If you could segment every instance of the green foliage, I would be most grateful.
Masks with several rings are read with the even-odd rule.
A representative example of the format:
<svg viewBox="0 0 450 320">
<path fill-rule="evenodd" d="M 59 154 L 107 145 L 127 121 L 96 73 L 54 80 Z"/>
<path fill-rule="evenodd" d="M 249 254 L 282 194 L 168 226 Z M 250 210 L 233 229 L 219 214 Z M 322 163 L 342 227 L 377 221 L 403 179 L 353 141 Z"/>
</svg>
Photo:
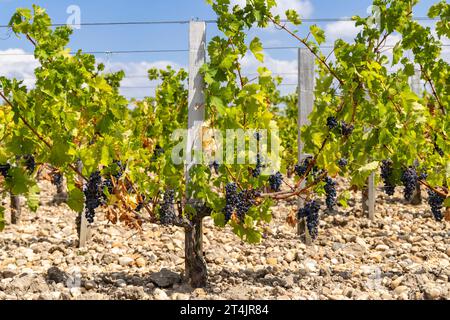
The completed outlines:
<svg viewBox="0 0 450 320">
<path fill-rule="evenodd" d="M 115 190 L 108 197 L 108 206 L 133 211 L 139 201 L 145 198 L 145 213 L 155 222 L 165 191 L 175 190 L 175 205 L 181 218 L 192 219 L 197 212 L 187 200 L 193 197 L 207 205 L 217 226 L 224 227 L 224 188 L 227 183 L 235 181 L 240 190 L 265 189 L 270 171 L 254 177 L 255 164 L 220 164 L 218 175 L 205 162 L 190 169 L 190 180 L 186 183 L 184 163 L 173 163 L 172 157 L 186 141 L 184 136 L 173 137 L 173 133 L 187 127 L 188 111 L 187 72 L 170 68 L 148 70 L 149 79 L 161 81 L 153 97 L 134 102 L 134 107 L 129 110 L 129 102 L 118 93 L 124 72 L 106 74 L 103 65 L 96 62 L 94 56 L 79 51 L 72 56 L 67 46 L 72 32 L 68 27 L 50 28 L 51 20 L 42 8 L 33 5 L 33 10 L 19 8 L 10 21 L 14 33 L 32 43 L 40 66 L 35 70 L 36 86 L 30 90 L 20 81 L 0 76 L 0 89 L 6 104 L 0 111 L 0 163 L 12 165 L 9 175 L 2 183 L 3 191 L 25 196 L 31 209 L 36 211 L 38 190 L 34 174 L 27 172 L 16 156 L 33 154 L 38 162 L 48 164 L 59 169 L 67 179 L 70 207 L 77 212 L 82 212 L 84 196 L 79 182 L 80 174 L 86 177 L 98 169 L 106 176 L 115 175 L 114 164 L 119 159 L 124 165 L 124 173 L 115 182 L 126 195 Z M 334 44 L 334 60 L 326 59 L 319 46 L 326 41 L 324 31 L 315 25 L 309 27 L 310 36 L 301 39 L 294 30 L 289 33 L 316 56 L 318 65 L 314 110 L 310 117 L 311 125 L 301 128 L 305 152 L 314 156 L 313 164 L 323 175 L 349 177 L 355 186 L 364 188 L 368 175 L 378 170 L 381 160 L 392 159 L 397 182 L 403 168 L 419 162 L 418 171 L 429 175 L 426 182 L 446 196 L 450 184 L 449 143 L 449 65 L 441 57 L 441 38 L 448 35 L 449 5 L 443 0 L 430 9 L 429 16 L 439 18 L 436 24 L 437 36 L 414 20 L 411 14 L 415 1 L 373 0 L 381 11 L 380 26 L 373 26 L 369 18 L 353 17 L 362 30 L 351 44 L 339 39 Z M 291 31 L 272 13 L 276 0 L 248 0 L 245 6 L 230 7 L 230 0 L 207 0 L 217 15 L 219 34 L 208 43 L 209 60 L 202 68 L 206 86 L 206 119 L 203 129 L 216 129 L 225 137 L 228 129 L 280 131 L 281 172 L 291 171 L 297 160 L 297 94 L 281 97 L 278 89 L 281 79 L 273 76 L 264 63 L 263 44 L 259 38 L 248 39 L 254 28 L 265 28 L 274 23 L 282 32 Z M 279 199 L 280 194 L 263 194 L 242 220 L 231 219 L 229 223 L 234 232 L 245 241 L 255 243 L 261 241 L 261 225 L 270 221 L 272 198 Z M 282 194 L 283 198 L 294 197 L 301 193 L 310 198 L 323 194 L 323 183 L 309 169 L 304 178 L 307 186 L 290 194 Z M 242 74 L 242 60 L 250 53 L 260 62 L 257 78 L 250 79 Z M 421 69 L 421 77 L 428 89 L 419 95 L 411 91 L 408 81 L 415 71 L 415 64 Z M 393 58 L 388 57 L 384 48 L 387 38 L 396 33 L 402 38 L 393 49 Z M 289 9 L 285 14 L 292 25 L 301 26 L 299 13 Z M 202 146 L 213 155 L 220 148 L 212 138 Z M 267 166 L 277 163 L 277 154 L 269 153 L 263 164 Z M 328 117 L 336 117 L 340 124 L 337 128 L 327 128 Z M 349 197 L 348 191 L 338 197 L 339 203 L 345 206 Z M 337 164 L 340 158 L 348 159 L 348 166 L 341 168 Z M 78 173 L 74 168 L 77 161 L 83 162 L 83 172 Z M 343 134 L 342 126 L 354 126 L 351 133 Z M 0 212 L 0 229 L 4 227 L 3 208 Z M 405 59 L 405 51 L 412 51 L 413 60 Z M 255 137 L 245 135 L 244 140 L 248 145 Z M 236 159 L 238 150 L 233 146 L 231 157 Z M 255 160 L 255 153 L 246 155 L 247 160 Z M 263 149 L 269 146 L 269 141 L 262 141 Z"/>
</svg>

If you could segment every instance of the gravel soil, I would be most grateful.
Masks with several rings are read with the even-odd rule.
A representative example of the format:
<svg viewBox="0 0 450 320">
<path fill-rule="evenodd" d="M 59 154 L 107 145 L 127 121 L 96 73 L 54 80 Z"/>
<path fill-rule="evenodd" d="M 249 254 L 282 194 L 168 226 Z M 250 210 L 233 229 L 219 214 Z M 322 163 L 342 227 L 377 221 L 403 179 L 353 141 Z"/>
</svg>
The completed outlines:
<svg viewBox="0 0 450 320">
<path fill-rule="evenodd" d="M 393 198 L 386 198 L 381 191 L 377 192 L 376 219 L 370 222 L 362 213 L 360 193 L 354 193 L 349 208 L 339 208 L 334 214 L 322 214 L 319 237 L 312 246 L 307 246 L 300 241 L 294 229 L 286 223 L 287 214 L 296 208 L 295 204 L 283 202 L 274 208 L 274 220 L 266 226 L 263 242 L 257 245 L 244 244 L 229 229 L 215 229 L 211 220 L 205 219 L 204 249 L 209 272 L 209 280 L 207 288 L 193 289 L 180 281 L 184 266 L 184 232 L 178 228 L 145 225 L 141 233 L 103 222 L 102 215 L 94 225 L 88 247 L 77 249 L 76 215 L 64 204 L 56 205 L 48 203 L 56 189 L 44 180 L 41 184 L 41 206 L 36 214 L 24 208 L 20 225 L 8 225 L 0 235 L 0 300 L 19 299 L 69 300 L 98 299 L 148 299 L 152 300 L 227 299 L 450 299 L 450 222 L 434 222 L 425 199 L 422 205 L 412 206 L 403 202 L 400 187 Z M 9 199 L 4 199 L 4 204 L 9 209 Z"/>
</svg>

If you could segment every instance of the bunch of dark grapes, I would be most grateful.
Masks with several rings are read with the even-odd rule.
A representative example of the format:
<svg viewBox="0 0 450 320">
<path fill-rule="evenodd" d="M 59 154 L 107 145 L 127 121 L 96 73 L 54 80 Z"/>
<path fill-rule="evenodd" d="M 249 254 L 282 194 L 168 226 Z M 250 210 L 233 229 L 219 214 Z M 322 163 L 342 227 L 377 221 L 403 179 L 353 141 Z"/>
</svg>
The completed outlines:
<svg viewBox="0 0 450 320">
<path fill-rule="evenodd" d="M 393 181 L 393 165 L 392 161 L 388 160 L 384 160 L 382 161 L 381 170 L 381 176 L 383 180 L 385 193 L 390 196 L 393 196 L 395 192 L 395 184 Z"/>
<path fill-rule="evenodd" d="M 345 123 L 347 122 L 342 121 L 340 125 L 341 129 L 341 132 L 344 137 L 348 137 L 349 136 L 353 133 L 354 129 L 354 126 L 350 124 Z"/>
<path fill-rule="evenodd" d="M 280 187 L 281 187 L 283 181 L 283 177 L 281 173 L 279 172 L 278 172 L 275 174 L 270 176 L 268 181 L 271 189 L 272 190 L 276 192 L 280 191 Z"/>
<path fill-rule="evenodd" d="M 337 127 L 339 123 L 338 122 L 336 118 L 334 117 L 328 117 L 327 120 L 327 127 L 331 130 L 332 130 Z"/>
<path fill-rule="evenodd" d="M 336 182 L 332 179 L 330 177 L 326 177 L 325 180 L 326 184 L 324 188 L 326 193 L 326 202 L 327 208 L 332 211 L 337 202 L 336 201 L 337 192 L 336 191 Z"/>
<path fill-rule="evenodd" d="M 141 196 L 141 198 L 138 203 L 135 209 L 134 210 L 134 211 L 139 212 L 144 208 L 145 202 L 145 196 Z"/>
<path fill-rule="evenodd" d="M 428 203 L 430 205 L 434 218 L 438 221 L 442 221 L 444 217 L 442 213 L 444 198 L 442 197 L 437 193 L 432 190 L 428 190 L 428 196 L 429 194 Z"/>
<path fill-rule="evenodd" d="M 85 201 L 85 212 L 86 218 L 89 223 L 93 223 L 95 216 L 95 209 L 98 208 L 101 204 L 103 196 L 102 185 L 102 179 L 99 171 L 95 171 L 97 172 L 92 173 L 87 184 L 86 184 L 84 189 Z"/>
<path fill-rule="evenodd" d="M 244 190 L 238 194 L 238 199 L 236 206 L 236 214 L 240 221 L 244 222 L 246 214 L 247 214 L 252 207 L 256 204 L 256 200 L 260 195 L 259 191 L 253 190 Z"/>
<path fill-rule="evenodd" d="M 117 180 L 121 178 L 126 168 L 121 161 L 114 160 L 116 161 L 113 162 L 117 165 L 118 169 L 117 173 L 114 176 L 116 179 Z"/>
<path fill-rule="evenodd" d="M 171 224 L 175 221 L 176 217 L 177 219 L 174 205 L 175 191 L 170 189 L 170 190 L 165 191 L 162 205 L 160 207 L 160 220 L 161 224 L 166 225 Z"/>
<path fill-rule="evenodd" d="M 419 180 L 422 180 L 423 181 L 427 179 L 428 178 L 428 174 L 426 173 L 421 173 L 419 176 Z"/>
<path fill-rule="evenodd" d="M 211 162 L 209 166 L 211 171 L 213 169 L 216 174 L 219 174 L 219 170 L 220 166 L 219 162 L 216 160 L 212 162 Z"/>
<path fill-rule="evenodd" d="M 9 164 L 0 164 L 0 174 L 5 178 L 11 177 L 9 175 L 9 173 L 8 175 L 10 168 L 11 170 L 11 165 Z"/>
<path fill-rule="evenodd" d="M 261 135 L 260 132 L 256 132 L 254 136 L 255 136 L 255 138 L 259 143 L 261 139 Z"/>
<path fill-rule="evenodd" d="M 139 212 L 143 209 L 144 205 L 144 201 L 139 201 L 135 209 L 136 212 Z"/>
<path fill-rule="evenodd" d="M 165 151 L 161 146 L 157 145 L 156 146 L 154 150 L 154 153 L 153 158 L 155 159 L 159 157 L 160 156 L 165 153 Z"/>
<path fill-rule="evenodd" d="M 256 160 L 256 165 L 255 169 L 254 169 L 252 174 L 255 179 L 261 175 L 262 167 L 262 163 L 260 154 L 258 152 Z"/>
<path fill-rule="evenodd" d="M 316 239 L 318 237 L 319 215 L 320 206 L 319 205 L 316 201 L 311 201 L 307 203 L 306 204 L 306 205 L 298 211 L 298 219 L 301 219 L 306 218 L 307 227 L 310 235 L 312 239 Z"/>
<path fill-rule="evenodd" d="M 110 195 L 114 193 L 114 186 L 111 178 L 107 178 L 103 180 L 102 185 L 102 189 L 103 191 L 105 187 L 108 191 L 108 192 Z M 103 192 L 102 198 L 102 202 L 103 204 L 106 203 L 107 199 L 107 195 L 104 193 Z"/>
<path fill-rule="evenodd" d="M 238 192 L 237 187 L 235 183 L 230 183 L 225 186 L 226 194 L 226 204 L 223 212 L 225 216 L 225 223 L 228 223 L 230 221 L 233 214 L 235 212 L 237 217 L 243 222 L 248 211 L 256 204 L 256 200 L 260 195 L 259 191 L 253 190 L 245 190 L 241 192 Z"/>
<path fill-rule="evenodd" d="M 338 160 L 338 166 L 342 168 L 343 168 L 347 167 L 348 163 L 348 160 L 346 158 L 342 158 Z"/>
<path fill-rule="evenodd" d="M 51 177 L 52 178 L 52 182 L 55 186 L 60 187 L 62 185 L 63 181 L 63 175 L 59 172 L 54 172 Z"/>
<path fill-rule="evenodd" d="M 226 204 L 224 209 L 223 212 L 225 216 L 225 223 L 229 222 L 231 218 L 235 208 L 237 205 L 239 199 L 237 189 L 237 185 L 234 183 L 230 183 L 225 186 L 226 193 Z"/>
<path fill-rule="evenodd" d="M 25 166 L 27 170 L 30 174 L 33 173 L 36 167 L 36 164 L 35 159 L 33 155 L 27 154 L 29 155 L 25 155 L 23 158 L 25 161 Z"/>
<path fill-rule="evenodd" d="M 402 177 L 401 179 L 404 186 L 404 197 L 407 201 L 411 201 L 412 197 L 417 185 L 418 181 L 418 176 L 416 170 L 412 167 L 410 167 L 403 172 Z"/>
<path fill-rule="evenodd" d="M 304 159 L 301 164 L 297 164 L 295 167 L 295 171 L 296 173 L 299 177 L 303 177 L 306 173 L 309 167 L 311 162 L 313 159 L 313 157 L 308 157 Z"/>
</svg>

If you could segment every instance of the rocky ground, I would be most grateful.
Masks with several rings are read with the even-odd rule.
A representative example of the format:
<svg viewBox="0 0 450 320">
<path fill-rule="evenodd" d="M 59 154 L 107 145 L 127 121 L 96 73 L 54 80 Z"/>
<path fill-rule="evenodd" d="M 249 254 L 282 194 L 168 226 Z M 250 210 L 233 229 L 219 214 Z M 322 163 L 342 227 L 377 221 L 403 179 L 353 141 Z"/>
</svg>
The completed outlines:
<svg viewBox="0 0 450 320">
<path fill-rule="evenodd" d="M 36 214 L 24 210 L 21 225 L 8 225 L 0 237 L 0 299 L 155 299 L 159 300 L 170 299 L 450 299 L 450 222 L 434 222 L 426 204 L 414 207 L 403 203 L 400 193 L 388 200 L 382 193 L 378 192 L 376 220 L 371 222 L 362 215 L 360 195 L 353 194 L 354 200 L 351 207 L 322 217 L 319 237 L 313 246 L 306 246 L 300 242 L 294 229 L 285 223 L 287 214 L 295 205 L 286 203 L 278 205 L 274 211 L 274 218 L 262 243 L 258 245 L 243 244 L 228 228 L 224 230 L 214 228 L 210 220 L 206 221 L 204 244 L 209 271 L 209 285 L 203 289 L 193 289 L 179 281 L 184 265 L 184 235 L 181 229 L 146 225 L 142 233 L 127 230 L 122 227 L 96 222 L 89 245 L 84 249 L 77 249 L 76 216 L 65 204 L 57 206 L 46 204 L 55 188 L 43 181 L 42 205 Z"/>
</svg>

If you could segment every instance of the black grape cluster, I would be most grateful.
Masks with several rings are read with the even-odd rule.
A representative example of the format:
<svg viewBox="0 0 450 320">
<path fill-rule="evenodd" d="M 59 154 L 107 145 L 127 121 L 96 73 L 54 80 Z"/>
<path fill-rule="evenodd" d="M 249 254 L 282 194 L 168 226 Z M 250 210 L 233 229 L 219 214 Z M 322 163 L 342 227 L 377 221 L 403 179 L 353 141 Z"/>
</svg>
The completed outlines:
<svg viewBox="0 0 450 320">
<path fill-rule="evenodd" d="M 144 208 L 145 204 L 145 195 L 141 195 L 140 200 L 139 200 L 137 205 L 134 209 L 135 212 L 142 212 L 140 211 Z"/>
<path fill-rule="evenodd" d="M 347 167 L 348 163 L 348 160 L 346 158 L 342 158 L 338 160 L 338 166 L 342 168 L 343 168 Z"/>
<path fill-rule="evenodd" d="M 251 207 L 255 205 L 255 199 L 259 197 L 260 193 L 255 190 L 245 190 L 239 193 L 235 183 L 230 183 L 225 186 L 226 194 L 226 203 L 225 207 L 223 211 L 225 218 L 225 223 L 228 223 L 231 219 L 234 212 L 235 212 L 240 221 L 244 221 L 246 215 L 251 208 Z"/>
<path fill-rule="evenodd" d="M 172 224 L 175 220 L 177 218 L 176 216 L 174 204 L 175 193 L 174 190 L 169 189 L 171 190 L 167 190 L 164 194 L 163 202 L 160 207 L 160 220 L 161 224 L 166 225 Z"/>
<path fill-rule="evenodd" d="M 87 184 L 86 184 L 84 188 L 85 202 L 85 212 L 86 218 L 89 223 L 93 223 L 95 216 L 95 209 L 101 205 L 103 196 L 102 185 L 102 179 L 99 171 L 95 171 L 97 172 L 92 173 Z"/>
<path fill-rule="evenodd" d="M 153 158 L 155 159 L 159 157 L 160 156 L 165 153 L 165 151 L 161 146 L 157 145 L 156 146 L 154 150 Z"/>
<path fill-rule="evenodd" d="M 297 164 L 294 169 L 296 173 L 299 177 L 303 177 L 306 173 L 310 165 L 311 161 L 313 161 L 313 157 L 308 157 L 304 159 L 301 164 Z"/>
<path fill-rule="evenodd" d="M 419 180 L 423 180 L 423 181 L 427 179 L 428 178 L 428 174 L 426 173 L 421 173 L 419 176 Z"/>
<path fill-rule="evenodd" d="M 328 117 L 327 120 L 327 125 L 330 130 L 332 130 L 338 126 L 339 124 L 336 118 L 334 117 Z"/>
<path fill-rule="evenodd" d="M 135 209 L 135 212 L 140 212 L 144 207 L 146 198 L 145 195 L 141 195 L 141 198 L 138 203 Z"/>
<path fill-rule="evenodd" d="M 140 212 L 143 208 L 144 206 L 144 202 L 139 202 L 136 207 L 135 210 L 136 212 Z"/>
<path fill-rule="evenodd" d="M 256 200 L 260 195 L 259 191 L 253 190 L 244 190 L 238 194 L 238 201 L 236 205 L 236 214 L 240 221 L 244 222 L 246 214 L 247 214 L 252 207 L 256 204 Z"/>
<path fill-rule="evenodd" d="M 219 170 L 220 166 L 219 162 L 216 160 L 212 162 L 211 162 L 209 166 L 210 168 L 210 170 L 215 170 L 213 171 L 217 174 L 219 174 Z"/>
<path fill-rule="evenodd" d="M 382 161 L 381 170 L 381 176 L 383 180 L 385 193 L 390 196 L 393 196 L 395 192 L 395 184 L 393 181 L 393 165 L 392 161 L 388 160 L 384 160 Z"/>
<path fill-rule="evenodd" d="M 340 125 L 342 135 L 345 137 L 346 137 L 350 136 L 353 132 L 354 130 L 354 126 L 350 124 L 345 123 L 347 122 L 342 121 Z"/>
<path fill-rule="evenodd" d="M 316 239 L 318 236 L 319 219 L 319 215 L 320 205 L 315 201 L 311 201 L 307 203 L 306 204 L 306 205 L 298 211 L 298 219 L 301 219 L 306 218 L 307 227 L 310 235 L 312 239 Z"/>
<path fill-rule="evenodd" d="M 326 193 L 326 202 L 327 208 L 332 211 L 337 202 L 336 201 L 337 192 L 336 191 L 336 182 L 332 179 L 330 177 L 326 177 L 325 180 L 326 184 L 324 188 Z"/>
<path fill-rule="evenodd" d="M 254 170 L 253 171 L 252 176 L 255 178 L 259 177 L 261 175 L 262 167 L 261 155 L 258 153 L 256 157 L 256 166 Z M 257 131 L 254 135 L 257 142 L 260 142 L 261 138 L 261 134 L 258 132 Z"/>
<path fill-rule="evenodd" d="M 6 178 L 10 177 L 9 172 L 10 168 L 11 170 L 11 165 L 9 164 L 0 164 L 0 174 L 5 178 Z"/>
<path fill-rule="evenodd" d="M 257 154 L 256 162 L 256 166 L 252 174 L 255 179 L 261 175 L 262 167 L 262 163 L 260 154 Z"/>
<path fill-rule="evenodd" d="M 126 166 L 119 160 L 114 160 L 114 162 L 113 163 L 117 165 L 118 169 L 118 170 L 115 176 L 116 179 L 120 179 L 122 177 L 124 170 L 125 172 Z"/>
<path fill-rule="evenodd" d="M 412 167 L 410 167 L 403 172 L 402 177 L 401 179 L 404 186 L 404 196 L 405 200 L 410 201 L 411 201 L 412 197 L 417 185 L 418 181 L 418 176 L 416 170 Z"/>
<path fill-rule="evenodd" d="M 278 172 L 275 174 L 270 176 L 268 181 L 271 189 L 272 190 L 276 192 L 280 191 L 280 187 L 281 187 L 283 181 L 283 177 L 281 173 L 279 172 Z"/>
<path fill-rule="evenodd" d="M 54 172 L 51 177 L 52 178 L 52 182 L 55 186 L 60 187 L 62 185 L 63 181 L 63 175 L 59 172 Z"/>
<path fill-rule="evenodd" d="M 225 218 L 225 223 L 229 222 L 232 216 L 239 199 L 237 189 L 237 187 L 235 183 L 228 183 L 225 188 L 226 192 L 226 203 L 225 207 L 223 211 Z"/>
<path fill-rule="evenodd" d="M 444 198 L 432 190 L 428 190 L 428 196 L 429 194 L 428 203 L 430 205 L 434 218 L 438 221 L 442 221 L 444 217 L 442 213 Z"/>
<path fill-rule="evenodd" d="M 25 166 L 27 170 L 30 174 L 33 173 L 36 167 L 36 164 L 35 159 L 33 155 L 27 154 L 29 155 L 25 155 L 23 158 L 25 161 Z"/>
</svg>

